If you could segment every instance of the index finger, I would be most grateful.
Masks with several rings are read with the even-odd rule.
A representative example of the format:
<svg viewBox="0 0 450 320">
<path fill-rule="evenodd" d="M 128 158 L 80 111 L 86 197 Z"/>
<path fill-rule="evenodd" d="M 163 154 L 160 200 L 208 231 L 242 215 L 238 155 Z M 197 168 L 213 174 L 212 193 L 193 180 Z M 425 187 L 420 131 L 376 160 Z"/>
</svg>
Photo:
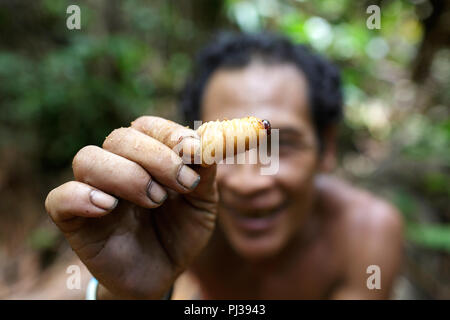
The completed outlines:
<svg viewBox="0 0 450 320">
<path fill-rule="evenodd" d="M 142 116 L 131 123 L 131 127 L 161 142 L 173 150 L 180 155 L 185 163 L 197 163 L 194 158 L 196 155 L 200 156 L 201 148 L 201 143 L 200 138 L 197 132 L 174 122 L 163 118 L 151 116 Z M 187 196 L 211 203 L 217 202 L 215 185 L 216 165 L 204 168 L 199 166 L 193 167 L 201 178 L 200 182 L 194 191 Z"/>
<path fill-rule="evenodd" d="M 142 116 L 131 123 L 131 127 L 147 135 L 148 135 L 164 144 L 173 150 L 182 157 L 185 163 L 193 163 L 192 161 L 195 155 L 200 155 L 201 144 L 199 135 L 196 131 L 183 126 L 175 122 L 160 117 L 150 116 Z"/>
</svg>

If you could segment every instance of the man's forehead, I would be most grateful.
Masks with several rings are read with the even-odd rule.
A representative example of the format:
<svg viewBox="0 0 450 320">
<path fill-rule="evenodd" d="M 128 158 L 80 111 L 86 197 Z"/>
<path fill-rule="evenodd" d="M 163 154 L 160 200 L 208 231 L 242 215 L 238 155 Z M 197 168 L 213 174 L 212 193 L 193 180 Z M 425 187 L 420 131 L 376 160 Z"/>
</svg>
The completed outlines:
<svg viewBox="0 0 450 320">
<path fill-rule="evenodd" d="M 273 125 L 290 125 L 300 119 L 309 117 L 306 82 L 302 75 L 295 66 L 289 64 L 277 65 L 266 65 L 254 63 L 242 69 L 222 70 L 217 71 L 211 78 L 205 92 L 203 103 L 203 112 L 204 120 L 215 120 L 219 118 L 236 118 L 250 115 L 270 120 Z"/>
<path fill-rule="evenodd" d="M 229 69 L 218 69 L 211 77 L 205 91 L 205 97 L 207 100 L 209 95 L 219 96 L 229 99 L 238 99 L 248 102 L 263 102 L 284 97 L 288 94 L 291 96 L 299 95 L 297 98 L 303 98 L 302 93 L 306 92 L 306 82 L 302 73 L 293 64 L 274 64 L 268 65 L 261 63 L 255 62 L 243 68 Z"/>
</svg>

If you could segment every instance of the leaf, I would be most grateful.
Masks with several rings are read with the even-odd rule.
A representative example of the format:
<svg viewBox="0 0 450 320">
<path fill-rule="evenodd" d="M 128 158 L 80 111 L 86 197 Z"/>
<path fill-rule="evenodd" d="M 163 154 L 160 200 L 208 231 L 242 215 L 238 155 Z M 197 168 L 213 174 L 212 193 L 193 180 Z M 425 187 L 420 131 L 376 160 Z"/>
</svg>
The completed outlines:
<svg viewBox="0 0 450 320">
<path fill-rule="evenodd" d="M 412 242 L 418 245 L 429 249 L 438 250 L 443 250 L 450 253 L 450 224 L 442 225 L 430 225 L 408 224 L 407 227 L 407 238 Z"/>
</svg>

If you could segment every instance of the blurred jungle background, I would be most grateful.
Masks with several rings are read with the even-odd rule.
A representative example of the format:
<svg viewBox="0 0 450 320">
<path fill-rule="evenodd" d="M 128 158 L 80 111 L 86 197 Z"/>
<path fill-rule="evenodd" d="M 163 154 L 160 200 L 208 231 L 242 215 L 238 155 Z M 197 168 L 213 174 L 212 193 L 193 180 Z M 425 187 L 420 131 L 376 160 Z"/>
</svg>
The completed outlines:
<svg viewBox="0 0 450 320">
<path fill-rule="evenodd" d="M 143 114 L 155 114 L 177 120 L 176 102 L 178 92 L 191 69 L 195 51 L 220 29 L 253 32 L 268 30 L 282 33 L 299 43 L 306 43 L 339 65 L 343 73 L 346 109 L 340 140 L 340 166 L 336 173 L 390 200 L 403 212 L 407 227 L 406 252 L 404 267 L 394 294 L 395 298 L 450 299 L 450 123 L 449 116 L 450 94 L 450 20 L 449 1 L 423 0 L 374 1 L 296 0 L 286 1 L 264 0 L 127 0 L 32 0 L 0 0 L 0 298 L 8 298 L 20 292 L 36 290 L 43 281 L 48 284 L 56 275 L 65 279 L 66 261 L 73 259 L 72 252 L 45 212 L 44 200 L 49 190 L 72 178 L 71 161 L 78 149 L 89 144 L 100 145 L 107 134 L 116 127 L 127 126 L 131 120 Z M 81 30 L 67 30 L 67 6 L 77 4 L 81 9 Z M 381 7 L 381 28 L 370 30 L 365 24 L 370 14 L 365 11 L 372 3 Z M 50 272 L 58 263 L 64 267 L 58 273 Z M 65 288 L 65 280 L 54 286 Z"/>
</svg>

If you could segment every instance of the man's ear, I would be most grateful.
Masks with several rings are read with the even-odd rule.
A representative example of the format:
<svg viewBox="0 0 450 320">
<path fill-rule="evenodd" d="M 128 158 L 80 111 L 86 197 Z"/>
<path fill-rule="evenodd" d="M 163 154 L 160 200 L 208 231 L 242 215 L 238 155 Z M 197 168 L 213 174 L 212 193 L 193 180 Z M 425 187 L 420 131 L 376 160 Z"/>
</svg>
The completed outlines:
<svg viewBox="0 0 450 320">
<path fill-rule="evenodd" d="M 338 125 L 331 125 L 324 130 L 323 135 L 323 142 L 322 140 L 323 146 L 322 153 L 320 159 L 319 170 L 323 172 L 330 172 L 335 168 L 336 164 L 337 139 L 338 129 Z"/>
</svg>

